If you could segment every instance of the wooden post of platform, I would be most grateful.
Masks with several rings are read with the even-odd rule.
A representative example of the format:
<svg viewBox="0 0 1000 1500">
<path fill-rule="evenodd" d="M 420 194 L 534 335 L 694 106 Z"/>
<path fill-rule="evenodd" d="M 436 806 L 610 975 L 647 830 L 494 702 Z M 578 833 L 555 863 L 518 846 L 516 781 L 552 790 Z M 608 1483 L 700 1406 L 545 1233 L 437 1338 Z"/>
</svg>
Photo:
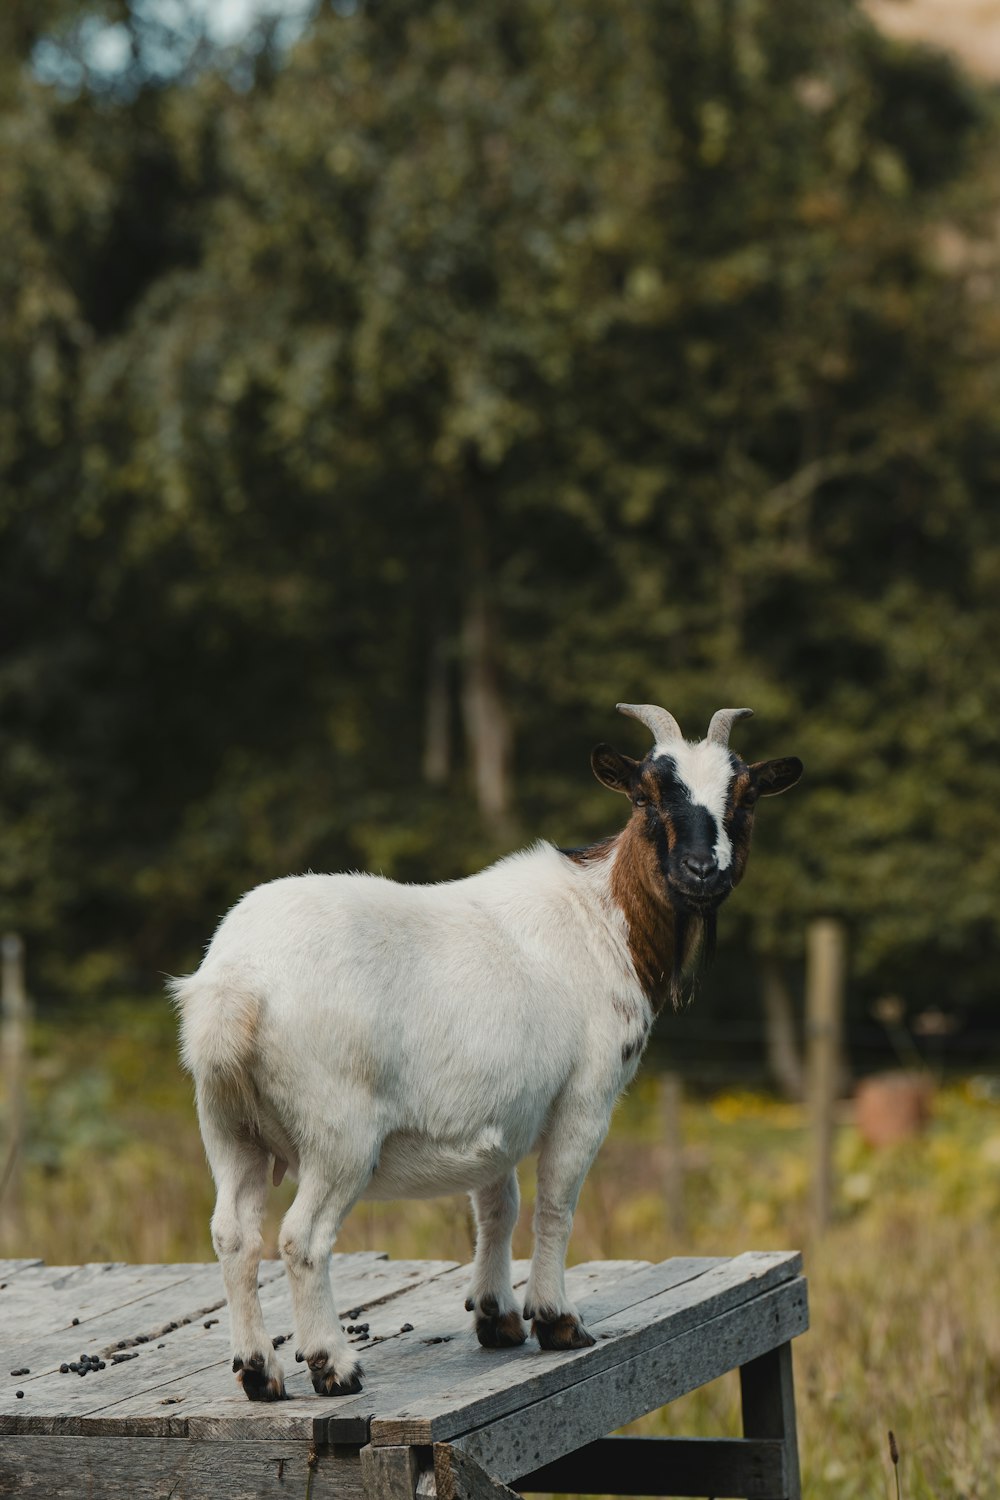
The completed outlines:
<svg viewBox="0 0 1000 1500">
<path fill-rule="evenodd" d="M 26 1096 L 25 1082 L 29 1009 L 24 972 L 24 943 L 18 934 L 6 933 L 0 943 L 0 1050 L 4 1083 L 6 1125 L 3 1162 L 0 1172 L 0 1216 L 14 1239 L 20 1231 L 23 1211 L 21 1171 L 25 1130 Z"/>
<path fill-rule="evenodd" d="M 834 1139 L 834 1116 L 839 1080 L 844 1002 L 846 943 L 843 923 L 833 918 L 817 918 L 810 924 L 807 940 L 806 1003 L 806 1027 L 808 1051 L 808 1095 L 812 1142 L 812 1212 L 814 1229 L 821 1233 L 831 1221 L 834 1192 L 833 1149 Z"/>
<path fill-rule="evenodd" d="M 685 1226 L 683 1140 L 681 1123 L 682 1087 L 680 1076 L 673 1072 L 665 1072 L 659 1078 L 658 1095 L 660 1131 L 664 1154 L 663 1186 L 668 1227 L 675 1235 L 682 1236 Z"/>
</svg>

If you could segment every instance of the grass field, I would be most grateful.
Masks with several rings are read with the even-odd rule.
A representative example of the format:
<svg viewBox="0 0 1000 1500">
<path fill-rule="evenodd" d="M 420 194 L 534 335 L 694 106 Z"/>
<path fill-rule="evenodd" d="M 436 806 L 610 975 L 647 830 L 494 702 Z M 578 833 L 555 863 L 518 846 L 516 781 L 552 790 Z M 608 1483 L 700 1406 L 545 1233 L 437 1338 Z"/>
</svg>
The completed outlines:
<svg viewBox="0 0 1000 1500">
<path fill-rule="evenodd" d="M 970 1082 L 939 1090 L 932 1126 L 921 1140 L 875 1154 L 864 1146 L 849 1122 L 838 1132 L 838 1220 L 819 1244 L 808 1237 L 806 1136 L 799 1108 L 738 1092 L 685 1102 L 682 1115 L 685 1167 L 683 1227 L 671 1227 L 664 1205 L 665 1152 L 657 1139 L 656 1078 L 645 1074 L 621 1105 L 613 1130 L 585 1186 L 571 1246 L 571 1259 L 737 1253 L 743 1249 L 804 1248 L 811 1289 L 812 1331 L 796 1344 L 796 1373 L 805 1493 L 820 1500 L 863 1500 L 896 1494 L 886 1434 L 893 1429 L 900 1449 L 899 1479 L 904 1500 L 1000 1498 L 1000 1104 Z M 171 1019 L 165 1007 L 108 1012 L 101 1022 L 42 1024 L 35 1031 L 25 1226 L 16 1243 L 0 1240 L 0 1254 L 39 1255 L 50 1261 L 210 1259 L 211 1184 L 198 1137 L 189 1085 L 175 1062 Z M 379 1248 L 396 1255 L 470 1258 L 472 1244 L 465 1199 L 360 1206 L 350 1218 L 338 1249 Z M 637 1425 L 635 1430 L 737 1435 L 738 1383 L 733 1375 Z M 521 1172 L 525 1203 L 514 1249 L 530 1254 L 531 1169 Z M 274 1255 L 277 1224 L 293 1189 L 287 1184 L 274 1193 L 266 1253 Z"/>
</svg>

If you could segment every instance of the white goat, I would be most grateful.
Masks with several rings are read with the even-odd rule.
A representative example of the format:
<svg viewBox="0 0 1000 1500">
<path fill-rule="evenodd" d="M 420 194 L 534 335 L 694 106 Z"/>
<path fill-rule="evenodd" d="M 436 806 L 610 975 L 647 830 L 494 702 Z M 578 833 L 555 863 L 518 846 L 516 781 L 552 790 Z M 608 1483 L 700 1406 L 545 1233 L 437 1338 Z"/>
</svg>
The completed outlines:
<svg viewBox="0 0 1000 1500">
<path fill-rule="evenodd" d="M 516 1165 L 530 1151 L 539 1150 L 534 1252 L 523 1310 L 543 1348 L 580 1348 L 593 1343 L 564 1290 L 564 1261 L 578 1193 L 607 1130 L 614 1103 L 635 1072 L 653 1017 L 712 936 L 715 910 L 744 872 L 756 797 L 792 786 L 803 769 L 794 757 L 747 766 L 727 748 L 731 720 L 750 710 L 721 710 L 701 743 L 685 743 L 671 714 L 650 705 L 618 705 L 652 729 L 657 743 L 641 763 L 600 745 L 591 760 L 600 781 L 630 796 L 634 811 L 623 833 L 587 849 L 565 852 L 543 842 L 464 880 L 430 886 L 403 885 L 367 875 L 309 875 L 275 880 L 248 893 L 222 921 L 196 974 L 172 983 L 181 1010 L 182 1056 L 196 1081 L 200 1125 L 218 1193 L 211 1229 L 230 1305 L 234 1371 L 251 1401 L 283 1396 L 283 1372 L 265 1328 L 256 1286 L 268 1181 L 290 1169 L 300 1186 L 280 1228 L 280 1248 L 291 1288 L 298 1345 L 318 1394 L 337 1395 L 361 1389 L 361 1371 L 338 1320 L 329 1274 L 329 1250 L 347 1213 L 360 1198 L 423 1197 L 468 1190 L 474 1205 L 478 1236 L 469 1299 L 480 1343 L 490 1348 L 520 1344 L 526 1335 L 511 1278 L 511 1238 L 520 1207 Z"/>
</svg>

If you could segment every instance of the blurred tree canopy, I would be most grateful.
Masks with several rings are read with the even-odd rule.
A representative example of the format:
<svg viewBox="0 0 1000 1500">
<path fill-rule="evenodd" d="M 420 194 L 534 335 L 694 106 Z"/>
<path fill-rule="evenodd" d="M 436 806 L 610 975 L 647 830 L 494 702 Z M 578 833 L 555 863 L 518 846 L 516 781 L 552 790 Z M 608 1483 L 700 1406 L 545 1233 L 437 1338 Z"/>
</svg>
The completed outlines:
<svg viewBox="0 0 1000 1500">
<path fill-rule="evenodd" d="M 1000 674 L 1000 315 L 997 301 L 998 119 L 994 101 L 941 56 L 883 40 L 851 0 L 496 1 L 390 0 L 318 8 L 295 41 L 263 23 L 241 49 L 214 47 L 204 32 L 169 51 L 149 3 L 11 0 L 0 69 L 0 549 L 0 782 L 3 920 L 29 937 L 41 984 L 98 995 L 192 965 L 217 916 L 248 884 L 299 869 L 369 867 L 408 879 L 447 878 L 537 835 L 575 844 L 618 827 L 624 811 L 589 775 L 587 752 L 601 738 L 640 754 L 646 741 L 612 710 L 617 699 L 663 702 L 693 737 L 719 705 L 750 703 L 760 716 L 737 737 L 747 757 L 800 753 L 808 779 L 786 804 L 764 806 L 752 874 L 721 922 L 731 958 L 798 956 L 807 917 L 829 911 L 851 920 L 859 986 L 970 1005 L 988 1001 L 1000 927 L 1000 780 L 994 723 Z M 110 74 L 87 66 L 103 26 L 128 41 Z"/>
</svg>

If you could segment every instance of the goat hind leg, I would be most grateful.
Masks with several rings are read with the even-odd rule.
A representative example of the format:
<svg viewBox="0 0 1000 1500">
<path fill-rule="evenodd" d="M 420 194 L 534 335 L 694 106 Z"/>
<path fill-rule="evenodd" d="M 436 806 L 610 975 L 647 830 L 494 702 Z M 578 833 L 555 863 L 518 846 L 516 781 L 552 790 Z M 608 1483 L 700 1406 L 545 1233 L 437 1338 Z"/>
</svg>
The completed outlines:
<svg viewBox="0 0 1000 1500">
<path fill-rule="evenodd" d="M 265 1327 L 258 1291 L 258 1274 L 262 1251 L 261 1229 L 268 1188 L 270 1156 L 258 1143 L 230 1131 L 205 1108 L 200 1108 L 202 1132 L 217 1188 L 217 1199 L 211 1223 L 212 1241 L 221 1266 L 229 1309 L 234 1373 L 246 1396 L 252 1401 L 275 1401 L 285 1396 L 283 1371 Z"/>
<path fill-rule="evenodd" d="M 365 1187 L 372 1171 L 370 1158 L 354 1172 L 339 1173 L 336 1182 L 331 1182 L 319 1163 L 302 1162 L 299 1190 L 281 1225 L 279 1243 L 291 1290 L 298 1343 L 296 1359 L 307 1363 L 314 1390 L 321 1395 L 334 1396 L 352 1394 L 362 1389 L 362 1369 L 348 1342 L 337 1313 L 330 1276 L 330 1251 L 341 1223 Z"/>
<path fill-rule="evenodd" d="M 514 1347 L 523 1343 L 526 1337 L 518 1305 L 512 1288 L 511 1239 L 517 1220 L 520 1202 L 517 1173 L 513 1171 L 499 1182 L 473 1190 L 471 1196 L 477 1225 L 476 1248 L 472 1282 L 465 1307 L 476 1314 L 476 1334 L 481 1345 L 486 1348 Z"/>
</svg>

